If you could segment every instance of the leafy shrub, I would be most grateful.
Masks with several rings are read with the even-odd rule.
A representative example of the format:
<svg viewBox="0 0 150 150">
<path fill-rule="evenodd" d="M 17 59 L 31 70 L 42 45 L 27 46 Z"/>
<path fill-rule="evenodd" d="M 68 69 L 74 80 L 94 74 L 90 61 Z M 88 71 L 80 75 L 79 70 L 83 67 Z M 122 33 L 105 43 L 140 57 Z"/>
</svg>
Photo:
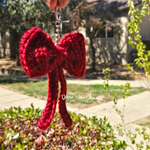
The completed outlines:
<svg viewBox="0 0 150 150">
<path fill-rule="evenodd" d="M 32 106 L 23 110 L 21 107 L 12 107 L 3 111 L 0 111 L 0 150 L 31 150 L 29 149 L 35 150 L 48 149 L 69 150 L 67 149 L 76 150 L 90 150 L 103 149 L 116 150 L 125 149 L 127 145 L 125 141 L 121 141 L 116 139 L 114 135 L 113 130 L 111 126 L 107 121 L 106 117 L 98 119 L 94 116 L 90 118 L 80 114 L 78 115 L 75 113 L 70 113 L 72 118 L 74 122 L 72 129 L 66 129 L 58 113 L 56 113 L 52 123 L 48 129 L 44 131 L 39 129 L 37 126 L 38 121 L 42 113 L 42 110 L 38 108 L 34 108 L 33 104 L 30 105 Z"/>
</svg>

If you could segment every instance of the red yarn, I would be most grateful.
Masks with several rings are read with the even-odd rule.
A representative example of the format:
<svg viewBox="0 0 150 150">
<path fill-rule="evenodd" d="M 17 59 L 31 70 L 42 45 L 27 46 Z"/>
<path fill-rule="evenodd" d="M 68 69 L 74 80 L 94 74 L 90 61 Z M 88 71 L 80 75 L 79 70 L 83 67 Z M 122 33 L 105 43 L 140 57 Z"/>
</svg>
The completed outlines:
<svg viewBox="0 0 150 150">
<path fill-rule="evenodd" d="M 21 39 L 19 51 L 20 55 L 20 61 L 23 68 L 28 76 L 33 77 L 39 77 L 48 74 L 48 92 L 47 103 L 42 115 L 38 123 L 39 128 L 43 129 L 43 130 L 47 128 L 50 124 L 53 118 L 55 112 L 58 95 L 58 80 L 61 84 L 61 90 L 59 98 L 59 112 L 64 122 L 66 127 L 68 128 L 72 126 L 72 120 L 66 108 L 66 98 L 65 100 L 67 90 L 66 85 L 66 80 L 63 71 L 64 68 L 70 75 L 77 77 L 81 77 L 85 74 L 86 62 L 85 44 L 83 35 L 79 33 L 71 33 L 66 35 L 61 39 L 60 44 L 56 46 L 50 37 L 39 28 L 33 27 L 24 34 Z"/>
</svg>

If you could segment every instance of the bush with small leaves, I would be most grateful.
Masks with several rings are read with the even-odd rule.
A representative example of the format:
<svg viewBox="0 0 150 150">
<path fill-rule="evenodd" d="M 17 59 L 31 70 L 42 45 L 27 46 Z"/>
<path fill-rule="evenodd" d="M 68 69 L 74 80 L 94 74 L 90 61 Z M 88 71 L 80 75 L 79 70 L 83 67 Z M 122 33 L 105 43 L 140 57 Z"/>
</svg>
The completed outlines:
<svg viewBox="0 0 150 150">
<path fill-rule="evenodd" d="M 34 108 L 33 104 L 31 104 L 31 107 L 23 109 L 20 107 L 12 107 L 3 111 L 0 111 L 0 150 L 26 150 L 30 149 L 34 150 L 49 149 L 58 149 L 63 150 L 67 149 L 74 150 L 97 150 L 101 149 L 110 150 L 118 150 L 125 149 L 127 146 L 126 142 L 124 141 L 117 140 L 114 135 L 112 126 L 108 122 L 106 117 L 98 119 L 97 117 L 93 116 L 90 119 L 85 116 L 80 114 L 78 115 L 75 113 L 70 113 L 72 118 L 74 122 L 72 129 L 66 129 L 58 113 L 56 113 L 52 123 L 46 130 L 40 130 L 37 125 L 39 119 L 42 113 L 42 110 L 38 108 Z"/>
</svg>

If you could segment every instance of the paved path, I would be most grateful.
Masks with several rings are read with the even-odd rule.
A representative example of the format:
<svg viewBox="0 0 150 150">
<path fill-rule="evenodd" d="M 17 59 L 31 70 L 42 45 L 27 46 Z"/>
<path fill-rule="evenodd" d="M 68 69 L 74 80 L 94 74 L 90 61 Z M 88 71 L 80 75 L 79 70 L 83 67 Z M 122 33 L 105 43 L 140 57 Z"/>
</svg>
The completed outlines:
<svg viewBox="0 0 150 150">
<path fill-rule="evenodd" d="M 124 123 L 127 124 L 131 123 L 140 119 L 148 116 L 149 114 L 150 116 L 150 93 L 147 91 L 145 92 L 131 96 L 124 100 L 125 99 L 120 99 L 117 104 L 117 108 L 122 111 L 124 103 L 125 103 L 124 112 Z M 100 105 L 98 105 L 91 107 L 80 110 L 78 110 L 75 112 L 83 114 L 89 117 L 93 115 L 95 115 L 99 117 L 103 117 L 106 116 L 108 117 L 111 124 L 114 125 L 122 122 L 119 116 L 116 112 L 114 108 L 113 107 L 114 103 L 112 101 L 110 102 L 104 103 Z"/>
<path fill-rule="evenodd" d="M 8 108 L 12 106 L 17 106 L 15 107 L 21 106 L 23 108 L 29 107 L 32 102 L 37 109 L 38 107 L 42 109 L 44 109 L 46 104 L 46 101 L 45 100 L 41 100 L 33 97 L 28 96 L 23 94 L 17 93 L 13 91 L 11 91 L 0 86 L 0 109 L 3 110 L 4 108 Z M 68 107 L 67 107 L 69 111 L 76 111 L 79 109 Z"/>
<path fill-rule="evenodd" d="M 126 127 L 127 130 L 131 129 L 133 131 L 137 126 L 131 123 L 135 121 L 141 119 L 150 115 L 150 92 L 147 91 L 145 92 L 128 97 L 125 101 L 124 115 L 125 117 L 124 119 Z M 46 101 L 31 97 L 18 93 L 11 91 L 0 86 L 0 109 L 8 108 L 11 106 L 20 106 L 24 108 L 30 106 L 31 103 L 33 103 L 35 107 L 39 107 L 42 109 L 45 107 Z M 68 107 L 67 107 L 69 111 L 73 111 L 77 113 L 81 113 L 87 115 L 85 116 L 89 116 L 96 115 L 97 117 L 101 117 L 106 116 L 110 122 L 111 125 L 114 125 L 118 123 L 122 123 L 120 118 L 115 111 L 113 107 L 113 102 L 109 102 L 107 103 L 106 103 L 88 108 L 83 109 L 79 109 Z M 133 87 L 137 87 L 141 86 L 146 87 L 143 81 L 129 81 L 116 80 L 112 80 L 108 83 L 111 85 L 119 85 L 124 84 L 127 82 L 129 82 Z M 103 84 L 104 80 L 85 80 L 77 79 L 75 80 L 67 80 L 67 83 L 80 84 Z M 124 103 L 124 99 L 120 99 L 117 104 L 118 108 L 122 110 Z M 142 140 L 139 136 L 138 141 Z M 125 140 L 125 137 L 121 138 Z M 130 148 L 126 149 L 130 150 Z"/>
</svg>

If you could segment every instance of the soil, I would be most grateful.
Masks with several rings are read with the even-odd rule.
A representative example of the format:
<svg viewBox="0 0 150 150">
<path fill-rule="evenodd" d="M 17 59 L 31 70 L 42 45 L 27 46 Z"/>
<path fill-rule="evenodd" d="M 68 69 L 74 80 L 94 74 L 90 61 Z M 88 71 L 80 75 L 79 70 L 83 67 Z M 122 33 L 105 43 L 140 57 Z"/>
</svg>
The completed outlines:
<svg viewBox="0 0 150 150">
<path fill-rule="evenodd" d="M 96 70 L 94 71 L 92 71 L 92 63 L 88 63 L 87 67 L 86 72 L 85 78 L 90 79 L 104 79 L 103 69 L 104 69 L 108 68 L 110 71 L 110 79 L 113 80 L 146 80 L 146 75 L 144 71 L 144 69 L 138 68 L 134 63 L 130 63 L 130 64 L 133 68 L 138 74 L 138 76 L 135 76 L 131 71 L 126 69 L 126 66 L 122 65 L 124 64 L 120 64 L 104 63 L 98 62 L 96 65 Z"/>
<path fill-rule="evenodd" d="M 82 78 L 87 79 L 104 79 L 103 69 L 107 69 L 106 68 L 110 69 L 110 79 L 115 80 L 146 80 L 146 75 L 143 69 L 139 68 L 133 63 L 131 65 L 134 69 L 137 73 L 138 71 L 138 76 L 134 76 L 134 75 L 131 71 L 126 69 L 126 66 L 125 66 L 121 64 L 103 63 L 99 62 L 96 64 L 95 71 L 92 70 L 92 63 L 88 62 L 90 63 L 87 63 L 86 73 L 84 77 Z M 5 68 L 18 69 L 22 70 L 22 67 L 17 65 L 17 61 L 12 59 L 6 58 L 4 59 L 0 59 L 0 68 Z M 66 78 L 71 78 L 73 79 L 74 77 L 69 76 L 66 72 Z"/>
<path fill-rule="evenodd" d="M 0 68 L 4 68 L 17 69 L 22 69 L 21 66 L 17 66 L 17 61 L 15 59 L 5 58 L 1 58 L 0 61 Z"/>
</svg>

